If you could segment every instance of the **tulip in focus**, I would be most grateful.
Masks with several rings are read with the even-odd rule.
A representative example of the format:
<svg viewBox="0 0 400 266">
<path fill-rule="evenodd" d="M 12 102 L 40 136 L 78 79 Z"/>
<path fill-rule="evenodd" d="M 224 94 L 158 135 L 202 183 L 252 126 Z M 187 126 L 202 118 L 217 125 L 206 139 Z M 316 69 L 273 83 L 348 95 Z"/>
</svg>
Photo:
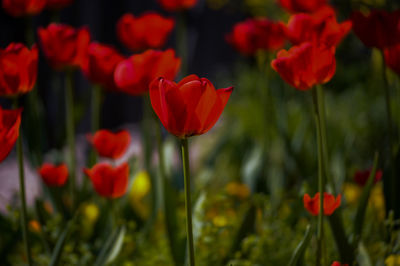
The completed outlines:
<svg viewBox="0 0 400 266">
<path fill-rule="evenodd" d="M 227 102 L 234 88 L 231 87 L 216 90 L 213 84 L 207 78 L 200 78 L 194 74 L 186 77 L 177 83 L 164 78 L 155 79 L 150 86 L 150 98 L 153 109 L 166 129 L 172 134 L 180 138 L 186 138 L 191 136 L 204 134 L 212 128 L 219 118 L 222 113 Z"/>
<path fill-rule="evenodd" d="M 282 48 L 286 40 L 285 25 L 280 22 L 275 22 L 271 21 L 266 18 L 256 18 L 254 19 L 248 19 L 242 22 L 236 24 L 233 28 L 231 33 L 227 35 L 226 40 L 232 45 L 241 53 L 245 55 L 254 55 L 257 51 L 261 50 L 266 51 L 273 51 Z"/>
<path fill-rule="evenodd" d="M 159 3 L 165 10 L 174 12 L 175 11 L 180 11 L 184 10 L 189 9 L 195 6 L 197 2 L 197 0 L 158 0 Z"/>
<path fill-rule="evenodd" d="M 22 109 L 10 110 L 4 110 L 0 105 L 0 162 L 2 162 L 8 155 L 11 151 L 14 146 L 17 139 L 19 135 L 19 130 L 21 122 L 21 117 Z"/>
<path fill-rule="evenodd" d="M 124 58 L 118 51 L 111 46 L 97 43 L 94 42 L 89 45 L 87 58 L 86 62 L 82 66 L 83 72 L 88 79 L 94 83 L 100 85 L 105 88 L 111 90 L 117 90 L 114 80 L 114 72 L 116 67 Z"/>
<path fill-rule="evenodd" d="M 123 196 L 126 192 L 128 184 L 129 166 L 126 162 L 117 167 L 113 167 L 107 163 L 98 163 L 90 169 L 84 169 L 84 173 L 89 177 L 92 182 L 94 188 L 99 195 L 103 197 L 110 198 L 117 198 Z"/>
<path fill-rule="evenodd" d="M 59 187 L 63 186 L 66 182 L 68 178 L 68 169 L 66 164 L 55 165 L 48 163 L 44 163 L 40 168 L 38 171 L 40 176 L 47 186 L 52 187 Z"/>
<path fill-rule="evenodd" d="M 55 10 L 60 9 L 62 9 L 70 5 L 71 5 L 74 0 L 47 0 L 46 7 L 46 8 Z"/>
<path fill-rule="evenodd" d="M 5 11 L 12 16 L 16 17 L 27 16 L 37 15 L 38 14 L 42 11 L 46 4 L 46 0 L 2 0 L 2 6 Z"/>
<path fill-rule="evenodd" d="M 330 215 L 340 206 L 341 202 L 341 194 L 339 194 L 336 198 L 332 195 L 326 192 L 324 192 L 323 206 L 324 214 L 325 215 L 329 216 Z M 304 195 L 303 200 L 304 206 L 308 212 L 314 216 L 318 216 L 320 209 L 320 192 L 316 193 L 314 197 L 312 198 L 307 194 Z"/>
<path fill-rule="evenodd" d="M 39 28 L 38 35 L 43 52 L 52 67 L 58 70 L 66 68 L 81 67 L 85 62 L 90 41 L 90 34 L 87 28 L 83 27 L 83 28 L 76 29 L 68 25 L 51 23 L 47 28 Z"/>
<path fill-rule="evenodd" d="M 292 86 L 300 90 L 308 90 L 318 84 L 323 84 L 329 82 L 335 73 L 336 66 L 335 53 L 334 47 L 320 46 L 314 43 L 307 42 L 298 46 L 294 46 L 289 51 L 283 50 L 279 51 L 276 59 L 271 62 L 271 65 L 274 70 L 278 72 L 282 79 L 284 80 Z"/>
<path fill-rule="evenodd" d="M 140 54 L 136 54 L 124 60 L 117 65 L 114 75 L 114 80 L 120 91 L 136 96 L 146 93 L 149 89 L 149 85 L 154 79 L 162 76 L 168 79 L 173 80 L 178 73 L 181 62 L 180 58 L 175 57 L 175 52 L 172 48 L 165 51 L 149 50 Z"/>
<path fill-rule="evenodd" d="M 161 48 L 165 43 L 167 39 L 174 27 L 175 23 L 174 19 L 164 17 L 154 12 L 150 12 L 137 17 L 135 17 L 129 13 L 122 16 L 117 23 L 117 34 L 120 41 L 131 51 L 138 51 L 148 49 L 150 48 L 157 49 Z"/>
<path fill-rule="evenodd" d="M 38 52 L 36 45 L 30 50 L 21 43 L 10 43 L 6 49 L 0 49 L 0 96 L 14 96 L 27 93 L 33 89 L 37 78 Z"/>
<path fill-rule="evenodd" d="M 124 130 L 119 131 L 115 133 L 108 130 L 103 129 L 96 132 L 93 136 L 89 135 L 89 140 L 97 152 L 100 156 L 109 158 L 113 159 L 117 159 L 123 156 L 127 150 L 129 146 L 131 141 L 131 137 L 128 131 Z"/>
<path fill-rule="evenodd" d="M 327 0 L 279 0 L 280 5 L 285 9 L 290 12 L 292 13 L 296 13 L 305 12 L 305 13 L 314 12 L 326 5 L 327 5 Z"/>
<path fill-rule="evenodd" d="M 371 169 L 367 169 L 369 170 L 359 171 L 355 172 L 354 177 L 354 181 L 360 186 L 365 186 L 366 182 L 367 183 L 369 176 L 371 172 Z M 381 180 L 382 178 L 383 173 L 382 170 L 377 170 L 375 176 L 374 180 L 374 184 L 375 184 Z"/>
</svg>

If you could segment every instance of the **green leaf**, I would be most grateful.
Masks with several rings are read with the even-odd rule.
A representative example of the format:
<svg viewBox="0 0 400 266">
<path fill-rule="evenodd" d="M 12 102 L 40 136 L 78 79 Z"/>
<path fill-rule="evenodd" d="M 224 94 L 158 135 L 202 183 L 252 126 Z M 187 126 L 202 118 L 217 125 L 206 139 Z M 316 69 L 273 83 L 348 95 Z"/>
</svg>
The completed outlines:
<svg viewBox="0 0 400 266">
<path fill-rule="evenodd" d="M 305 251 L 308 246 L 312 236 L 311 230 L 311 226 L 309 224 L 306 229 L 306 231 L 303 238 L 299 244 L 296 248 L 288 265 L 291 266 L 301 265 L 301 261 L 304 256 Z"/>
<path fill-rule="evenodd" d="M 53 251 L 53 253 L 51 259 L 50 266 L 54 266 L 59 264 L 63 250 L 64 247 L 71 232 L 73 228 L 74 222 L 75 224 L 75 219 L 72 219 L 67 225 L 58 238 L 56 245 Z"/>
<path fill-rule="evenodd" d="M 105 265 L 112 262 L 117 256 L 121 250 L 124 238 L 126 233 L 126 229 L 125 226 L 121 226 L 116 229 L 113 232 L 107 240 L 105 244 L 101 250 L 95 263 L 96 266 L 100 266 Z"/>
<path fill-rule="evenodd" d="M 358 247 L 358 252 L 357 259 L 358 265 L 368 266 L 372 266 L 373 265 L 371 261 L 370 257 L 366 248 L 362 241 L 360 241 Z"/>
</svg>

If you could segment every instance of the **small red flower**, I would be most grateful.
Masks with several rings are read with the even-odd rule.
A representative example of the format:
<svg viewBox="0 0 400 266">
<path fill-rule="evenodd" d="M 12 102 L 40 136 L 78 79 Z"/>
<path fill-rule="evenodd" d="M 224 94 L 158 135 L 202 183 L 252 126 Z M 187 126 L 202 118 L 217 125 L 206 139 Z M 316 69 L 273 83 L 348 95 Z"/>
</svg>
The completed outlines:
<svg viewBox="0 0 400 266">
<path fill-rule="evenodd" d="M 46 7 L 46 8 L 51 9 L 62 9 L 66 7 L 71 4 L 75 0 L 47 0 Z"/>
<path fill-rule="evenodd" d="M 150 48 L 157 49 L 161 48 L 165 43 L 167 39 L 174 27 L 175 23 L 174 19 L 164 17 L 154 12 L 149 12 L 138 17 L 135 17 L 131 14 L 124 14 L 119 20 L 117 24 L 117 34 L 120 41 L 129 49 L 133 51 L 138 51 L 148 49 Z"/>
<path fill-rule="evenodd" d="M 352 25 L 351 21 L 346 21 L 339 24 L 336 19 L 335 11 L 330 6 L 325 6 L 325 7 L 312 14 L 303 13 L 294 15 L 291 17 L 287 26 L 287 34 L 290 41 L 296 45 L 306 42 L 313 42 L 322 43 L 328 46 L 336 46 L 348 33 L 351 29 Z"/>
<path fill-rule="evenodd" d="M 400 9 L 393 12 L 389 12 L 382 10 L 373 10 L 368 14 L 366 15 L 358 11 L 353 12 L 351 19 L 352 19 L 354 32 L 358 37 L 366 46 L 371 47 L 375 47 L 381 49 L 395 45 L 400 43 Z"/>
<path fill-rule="evenodd" d="M 341 264 L 340 262 L 336 261 L 334 261 L 331 266 L 349 266 L 349 264 Z"/>
<path fill-rule="evenodd" d="M 332 195 L 326 192 L 324 192 L 323 207 L 324 211 L 324 215 L 330 216 L 340 205 L 341 203 L 341 194 L 339 194 L 336 198 Z M 304 194 L 303 200 L 304 206 L 310 214 L 316 216 L 319 214 L 320 206 L 320 197 L 320 195 L 318 191 L 312 199 L 308 194 Z"/>
<path fill-rule="evenodd" d="M 30 50 L 22 44 L 18 43 L 10 43 L 5 50 L 0 49 L 0 96 L 12 96 L 26 93 L 32 90 L 37 78 L 38 56 L 38 50 L 35 44 Z"/>
<path fill-rule="evenodd" d="M 190 136 L 204 134 L 212 128 L 219 118 L 222 113 L 227 102 L 234 88 L 232 87 L 216 90 L 212 83 L 207 78 L 200 78 L 195 75 L 189 75 L 178 83 L 162 78 L 155 79 L 150 86 L 150 98 L 153 109 L 166 129 L 174 135 L 180 138 L 185 138 Z"/>
<path fill-rule="evenodd" d="M 38 34 L 42 49 L 46 58 L 47 58 L 53 68 L 58 69 L 69 67 L 80 67 L 85 62 L 90 41 L 90 35 L 87 28 L 76 29 L 68 25 L 51 23 L 47 28 L 39 28 Z"/>
<path fill-rule="evenodd" d="M 82 65 L 82 69 L 86 77 L 94 83 L 98 84 L 108 89 L 113 90 L 117 88 L 114 81 L 114 72 L 117 64 L 121 62 L 125 58 L 120 54 L 112 46 L 96 43 L 90 43 L 88 50 L 88 54 L 86 62 Z"/>
<path fill-rule="evenodd" d="M 114 168 L 107 163 L 98 163 L 91 169 L 84 169 L 84 172 L 91 180 L 95 190 L 101 196 L 109 198 L 117 198 L 122 196 L 126 193 L 128 184 L 129 169 L 129 165 L 126 163 L 124 163 L 119 166 Z"/>
<path fill-rule="evenodd" d="M 398 45 L 397 45 L 387 48 L 384 49 L 385 61 L 386 65 L 399 75 L 400 75 L 400 44 Z"/>
<path fill-rule="evenodd" d="M 40 168 L 38 171 L 41 177 L 46 184 L 47 186 L 54 187 L 59 187 L 63 186 L 66 182 L 68 178 L 68 169 L 66 165 L 67 164 L 61 164 L 57 166 L 49 163 L 44 163 Z"/>
<path fill-rule="evenodd" d="M 359 171 L 355 172 L 354 176 L 354 180 L 357 184 L 364 187 L 367 182 L 372 169 L 367 169 L 369 170 Z M 375 174 L 374 184 L 375 184 L 381 180 L 382 178 L 383 173 L 382 170 L 377 170 Z"/>
<path fill-rule="evenodd" d="M 299 46 L 293 46 L 289 51 L 283 50 L 279 51 L 277 55 L 277 59 L 273 60 L 271 63 L 272 68 L 279 73 L 283 80 L 299 90 L 306 90 L 311 89 L 314 85 L 328 83 L 335 73 L 336 66 L 335 55 L 335 49 L 332 47 L 320 46 L 314 43 L 306 42 Z"/>
<path fill-rule="evenodd" d="M 253 55 L 259 50 L 265 50 L 270 51 L 276 50 L 282 48 L 286 40 L 286 34 L 285 32 L 286 28 L 284 24 L 280 22 L 275 22 L 271 21 L 266 18 L 257 18 L 253 19 L 248 19 L 235 25 L 231 33 L 227 35 L 226 40 L 231 44 L 241 53 L 245 55 Z"/>
<path fill-rule="evenodd" d="M 197 2 L 197 0 L 158 0 L 159 3 L 165 10 L 170 11 L 179 11 L 192 8 L 193 7 L 194 7 Z"/>
<path fill-rule="evenodd" d="M 309 12 L 314 12 L 316 11 L 327 4 L 327 0 L 279 0 L 279 2 L 283 8 L 292 13 L 297 13 L 304 12 L 308 13 Z"/>
<path fill-rule="evenodd" d="M 15 17 L 26 16 L 34 15 L 38 14 L 42 11 L 46 4 L 46 0 L 3 0 L 2 2 L 2 6 L 5 11 L 9 14 Z"/>
<path fill-rule="evenodd" d="M 4 110 L 0 105 L 0 162 L 4 160 L 8 155 L 11 151 L 19 135 L 19 130 L 21 122 L 21 117 L 22 109 L 10 110 Z"/>
<path fill-rule="evenodd" d="M 134 55 L 129 58 L 124 60 L 117 65 L 114 75 L 114 79 L 116 84 L 121 91 L 133 95 L 138 95 L 146 93 L 149 89 L 149 85 L 156 77 L 164 77 L 173 80 L 178 73 L 181 61 L 180 58 L 175 58 L 175 52 L 172 48 L 165 51 L 149 50 L 143 53 Z"/>
<path fill-rule="evenodd" d="M 129 146 L 131 141 L 131 137 L 128 131 L 124 130 L 119 131 L 115 133 L 108 130 L 103 129 L 96 132 L 93 136 L 89 136 L 89 140 L 92 144 L 100 156 L 109 158 L 114 159 L 118 159 L 124 155 Z"/>
</svg>

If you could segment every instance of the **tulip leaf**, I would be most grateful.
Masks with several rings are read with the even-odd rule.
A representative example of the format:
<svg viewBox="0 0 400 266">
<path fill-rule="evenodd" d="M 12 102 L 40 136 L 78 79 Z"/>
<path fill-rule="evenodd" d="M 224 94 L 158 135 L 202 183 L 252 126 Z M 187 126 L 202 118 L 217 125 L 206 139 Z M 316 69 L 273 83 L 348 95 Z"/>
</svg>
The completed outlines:
<svg viewBox="0 0 400 266">
<path fill-rule="evenodd" d="M 294 266 L 301 265 L 302 258 L 303 258 L 307 247 L 308 247 L 310 241 L 312 236 L 311 230 L 311 226 L 309 224 L 307 227 L 303 238 L 299 244 L 296 248 L 288 265 L 290 266 Z"/>
<path fill-rule="evenodd" d="M 371 261 L 370 257 L 366 248 L 362 241 L 360 241 L 358 247 L 358 252 L 357 259 L 358 265 L 368 266 L 372 266 L 373 265 Z"/>
<path fill-rule="evenodd" d="M 370 194 L 371 191 L 374 184 L 375 177 L 377 169 L 378 159 L 378 155 L 376 152 L 374 159 L 373 167 L 371 171 L 367 182 L 363 189 L 362 193 L 357 210 L 353 226 L 353 232 L 354 236 L 353 241 L 354 244 L 361 238 L 362 230 L 364 222 L 364 219 L 367 207 Z"/>
<path fill-rule="evenodd" d="M 97 259 L 95 263 L 96 266 L 100 266 L 105 265 L 112 262 L 117 256 L 121 250 L 124 238 L 126 233 L 126 229 L 125 226 L 120 226 L 112 232 L 112 233 L 106 241 L 106 242 L 100 251 Z"/>
<path fill-rule="evenodd" d="M 52 266 L 58 265 L 61 258 L 62 253 L 65 245 L 72 230 L 74 226 L 73 226 L 75 222 L 75 218 L 73 218 L 67 225 L 65 229 L 61 232 L 60 236 L 59 236 L 52 254 L 51 261 L 49 265 Z"/>
</svg>

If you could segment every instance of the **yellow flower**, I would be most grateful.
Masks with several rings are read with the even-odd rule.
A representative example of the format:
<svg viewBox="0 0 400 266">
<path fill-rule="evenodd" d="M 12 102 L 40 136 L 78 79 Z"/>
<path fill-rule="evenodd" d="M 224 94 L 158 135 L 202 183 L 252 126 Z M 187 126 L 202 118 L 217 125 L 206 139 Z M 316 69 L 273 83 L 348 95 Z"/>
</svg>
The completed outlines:
<svg viewBox="0 0 400 266">
<path fill-rule="evenodd" d="M 31 220 L 29 223 L 29 227 L 30 231 L 37 233 L 41 232 L 41 227 L 40 223 L 36 220 Z"/>
<path fill-rule="evenodd" d="M 226 226 L 228 222 L 226 217 L 222 215 L 218 215 L 214 217 L 212 221 L 214 225 L 218 227 L 222 227 Z"/>
<path fill-rule="evenodd" d="M 390 256 L 386 258 L 385 263 L 386 266 L 399 266 L 400 264 L 400 255 L 394 254 L 390 255 Z"/>
<path fill-rule="evenodd" d="M 357 203 L 359 198 L 360 198 L 362 190 L 359 186 L 353 183 L 345 183 L 343 187 L 343 193 L 347 203 L 352 204 L 353 204 Z"/>
<path fill-rule="evenodd" d="M 227 194 L 243 199 L 247 198 L 249 196 L 250 192 L 249 188 L 244 184 L 237 182 L 231 182 L 227 184 L 226 189 Z"/>
<path fill-rule="evenodd" d="M 143 201 L 145 197 L 149 192 L 151 188 L 151 186 L 150 177 L 147 171 L 140 171 L 135 175 L 133 183 L 130 191 L 129 194 L 130 201 L 132 206 L 136 211 L 142 218 L 146 218 L 149 214 L 149 210 L 147 206 Z"/>
<path fill-rule="evenodd" d="M 378 213 L 378 216 L 382 221 L 385 217 L 385 203 L 383 189 L 381 181 L 380 183 L 375 184 L 371 192 L 369 202 Z"/>
<path fill-rule="evenodd" d="M 84 208 L 84 214 L 87 219 L 88 222 L 93 223 L 98 219 L 99 213 L 99 209 L 96 204 L 88 203 L 90 204 L 86 204 Z"/>
</svg>

